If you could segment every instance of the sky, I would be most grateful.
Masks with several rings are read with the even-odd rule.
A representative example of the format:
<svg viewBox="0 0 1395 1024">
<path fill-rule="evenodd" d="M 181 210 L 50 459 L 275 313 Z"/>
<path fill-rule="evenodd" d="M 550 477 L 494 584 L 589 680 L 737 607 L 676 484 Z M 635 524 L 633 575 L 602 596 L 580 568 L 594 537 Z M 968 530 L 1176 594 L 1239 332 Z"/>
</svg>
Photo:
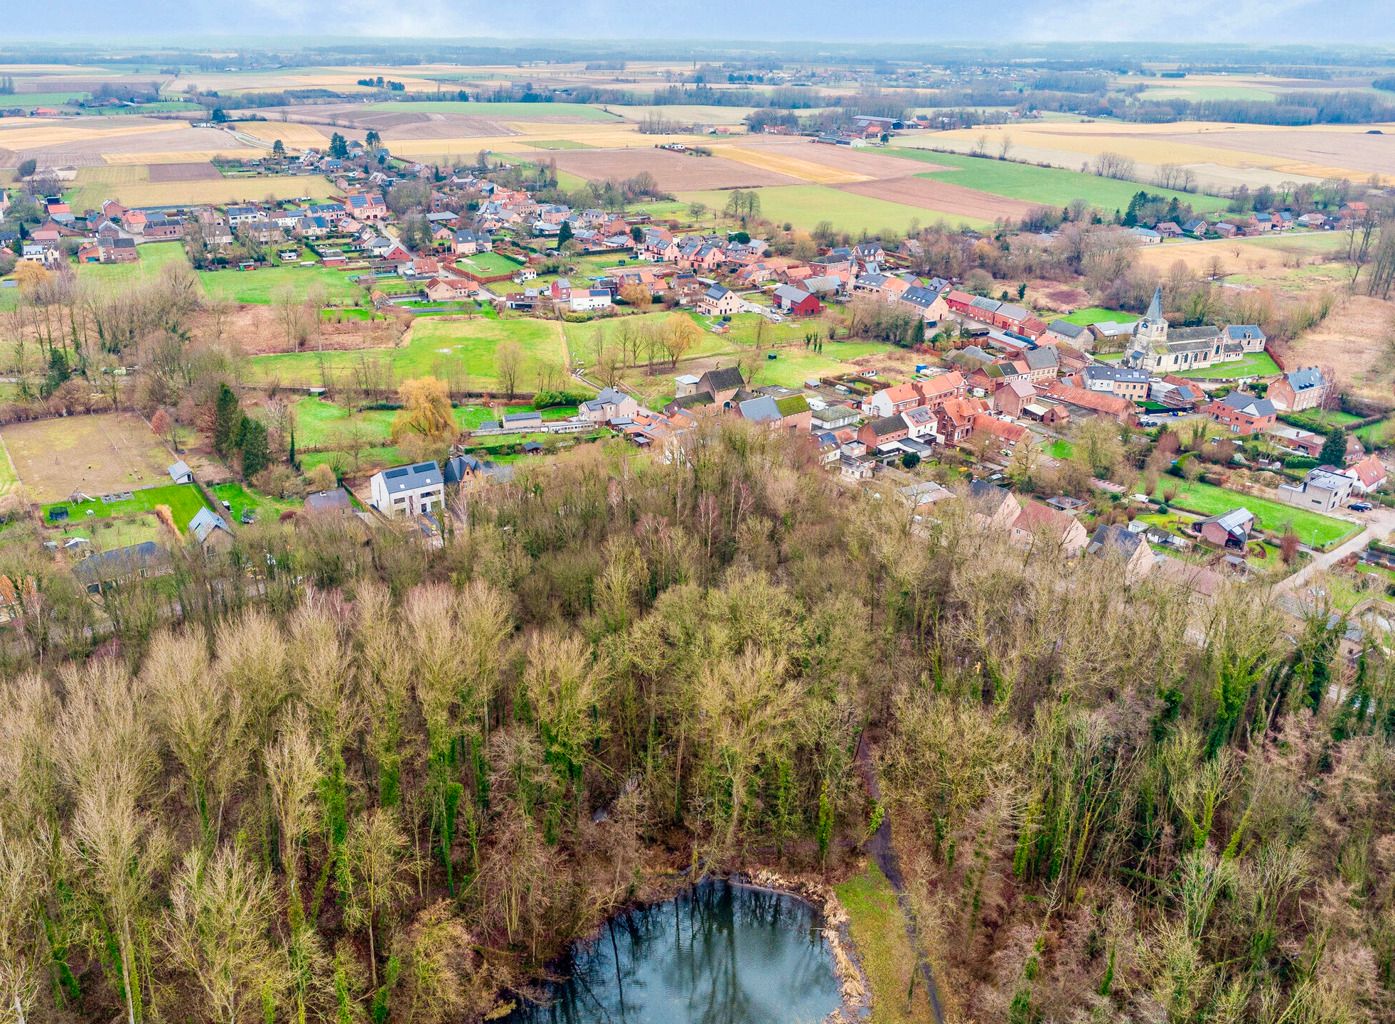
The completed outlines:
<svg viewBox="0 0 1395 1024">
<path fill-rule="evenodd" d="M 106 37 L 157 45 L 231 38 L 312 42 L 318 36 L 400 39 L 667 39 L 946 43 L 1139 41 L 1293 43 L 1383 45 L 1395 42 L 1393 0 L 949 0 L 765 0 L 708 0 L 668 4 L 639 0 L 333 0 L 5 0 L 0 15 L 0 49 L 8 37 L 66 42 Z"/>
</svg>

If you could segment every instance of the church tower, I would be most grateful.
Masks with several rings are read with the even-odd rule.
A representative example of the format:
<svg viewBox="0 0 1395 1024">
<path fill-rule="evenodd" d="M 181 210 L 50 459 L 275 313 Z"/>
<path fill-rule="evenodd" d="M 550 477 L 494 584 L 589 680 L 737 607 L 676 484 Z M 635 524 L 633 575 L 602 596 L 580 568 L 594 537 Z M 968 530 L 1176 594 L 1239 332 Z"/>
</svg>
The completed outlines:
<svg viewBox="0 0 1395 1024">
<path fill-rule="evenodd" d="M 1168 326 L 1162 312 L 1162 294 L 1160 285 L 1156 290 L 1144 317 L 1135 324 L 1132 337 L 1125 354 L 1124 363 L 1131 367 L 1151 370 L 1155 368 L 1158 355 L 1166 349 Z"/>
</svg>

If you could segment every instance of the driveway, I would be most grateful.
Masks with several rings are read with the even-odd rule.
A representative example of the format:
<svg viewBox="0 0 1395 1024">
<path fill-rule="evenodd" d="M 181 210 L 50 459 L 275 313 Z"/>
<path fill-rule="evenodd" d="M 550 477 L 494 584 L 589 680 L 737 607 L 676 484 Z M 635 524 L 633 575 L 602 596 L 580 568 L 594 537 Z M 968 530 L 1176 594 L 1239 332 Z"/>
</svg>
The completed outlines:
<svg viewBox="0 0 1395 1024">
<path fill-rule="evenodd" d="M 1296 572 L 1278 583 L 1274 589 L 1281 592 L 1292 591 L 1300 588 L 1314 575 L 1329 568 L 1348 556 L 1359 553 L 1373 540 L 1384 540 L 1395 528 L 1395 509 L 1377 505 L 1370 513 L 1352 514 L 1342 517 L 1354 519 L 1364 525 L 1364 529 L 1347 541 L 1325 553 L 1315 554 L 1311 560 Z"/>
</svg>

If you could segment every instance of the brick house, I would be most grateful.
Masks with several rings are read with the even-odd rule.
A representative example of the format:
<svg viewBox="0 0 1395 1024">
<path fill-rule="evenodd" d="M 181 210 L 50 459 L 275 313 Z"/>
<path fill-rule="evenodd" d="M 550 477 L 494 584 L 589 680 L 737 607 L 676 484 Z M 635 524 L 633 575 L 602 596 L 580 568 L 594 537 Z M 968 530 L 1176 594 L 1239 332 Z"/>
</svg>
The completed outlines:
<svg viewBox="0 0 1395 1024">
<path fill-rule="evenodd" d="M 1204 409 L 1205 414 L 1215 422 L 1223 426 L 1231 433 L 1246 436 L 1269 429 L 1276 424 L 1276 409 L 1268 398 L 1262 398 L 1240 391 L 1236 391 L 1210 403 Z"/>
<path fill-rule="evenodd" d="M 1266 396 L 1278 411 L 1293 412 L 1322 407 L 1331 390 L 1331 384 L 1319 368 L 1311 367 L 1291 372 L 1269 386 Z"/>
</svg>

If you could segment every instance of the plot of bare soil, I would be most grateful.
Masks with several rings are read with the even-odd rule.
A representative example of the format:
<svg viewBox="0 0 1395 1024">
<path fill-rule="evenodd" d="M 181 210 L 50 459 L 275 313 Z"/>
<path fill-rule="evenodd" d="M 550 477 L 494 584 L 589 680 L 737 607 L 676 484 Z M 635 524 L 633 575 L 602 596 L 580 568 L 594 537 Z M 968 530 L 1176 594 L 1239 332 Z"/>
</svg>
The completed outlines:
<svg viewBox="0 0 1395 1024">
<path fill-rule="evenodd" d="M 1324 366 L 1333 370 L 1339 383 L 1358 397 L 1395 407 L 1395 303 L 1358 295 L 1344 299 L 1324 322 L 1287 347 L 1288 362 L 1300 366 Z"/>
<path fill-rule="evenodd" d="M 2 435 L 21 481 L 36 502 L 62 501 L 77 491 L 94 496 L 170 482 L 165 470 L 172 460 L 167 449 L 139 416 L 131 413 L 112 413 L 89 416 L 73 416 L 5 426 Z"/>
<path fill-rule="evenodd" d="M 683 191 L 779 185 L 803 184 L 801 179 L 759 167 L 754 167 L 718 157 L 698 157 L 657 149 L 633 149 L 599 150 L 562 150 L 551 154 L 560 169 L 594 181 L 627 179 L 643 171 L 652 174 L 662 189 L 669 191 Z"/>
<path fill-rule="evenodd" d="M 1003 219 L 1019 220 L 1035 209 L 1034 204 L 992 195 L 962 186 L 944 183 L 926 179 L 911 177 L 884 181 L 865 182 L 836 186 L 841 190 L 875 198 L 988 221 Z"/>
<path fill-rule="evenodd" d="M 405 316 L 401 321 L 396 317 L 375 321 L 347 320 L 338 324 L 331 319 L 321 321 L 315 333 L 307 344 L 300 347 L 299 351 L 349 350 L 391 347 L 400 340 L 411 318 Z M 271 307 L 259 306 L 246 306 L 239 309 L 222 324 L 222 336 L 238 346 L 246 356 L 290 352 L 298 350 L 287 340 L 285 328 Z M 202 317 L 199 322 L 206 334 L 212 330 L 211 322 Z"/>
<path fill-rule="evenodd" d="M 854 174 L 860 174 L 875 179 L 886 179 L 904 177 L 936 171 L 949 170 L 953 168 L 856 148 L 815 143 L 803 138 L 757 143 L 743 148 L 796 158 Z"/>
<path fill-rule="evenodd" d="M 448 113 L 398 111 L 370 111 L 354 104 L 325 104 L 279 108 L 264 108 L 255 112 L 270 119 L 362 131 L 377 130 L 385 141 L 514 135 L 518 133 L 500 122 L 488 117 Z"/>
<path fill-rule="evenodd" d="M 211 163 L 205 162 L 153 164 L 149 168 L 149 177 L 152 182 L 166 182 L 212 180 L 220 179 L 222 175 Z"/>
<path fill-rule="evenodd" d="M 1395 171 L 1395 134 L 1370 135 L 1365 126 L 1353 126 L 1339 131 L 1325 130 L 1319 131 L 1299 129 L 1271 131 L 1237 130 L 1217 130 L 1182 136 L 1163 133 L 1148 136 L 1164 141 L 1183 142 L 1233 151 L 1255 153 L 1314 165 L 1346 168 L 1356 171 L 1388 175 Z"/>
</svg>

